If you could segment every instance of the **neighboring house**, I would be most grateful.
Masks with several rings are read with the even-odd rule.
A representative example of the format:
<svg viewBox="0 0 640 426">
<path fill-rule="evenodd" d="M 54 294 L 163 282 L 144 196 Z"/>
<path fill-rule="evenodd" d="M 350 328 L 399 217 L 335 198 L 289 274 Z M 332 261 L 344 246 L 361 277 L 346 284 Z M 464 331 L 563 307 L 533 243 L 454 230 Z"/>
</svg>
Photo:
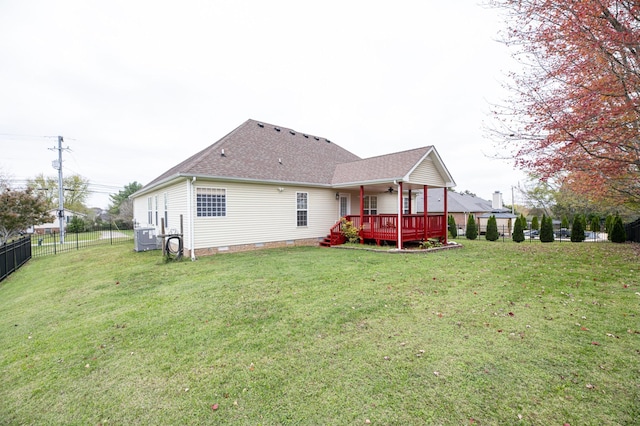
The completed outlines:
<svg viewBox="0 0 640 426">
<path fill-rule="evenodd" d="M 487 226 L 488 220 L 492 215 L 495 216 L 499 234 L 506 236 L 511 236 L 515 225 L 515 219 L 519 216 L 512 214 L 510 210 L 503 208 L 502 195 L 499 191 L 495 191 L 493 195 L 492 206 L 492 210 L 478 217 L 478 230 L 480 234 L 485 234 Z"/>
<path fill-rule="evenodd" d="M 466 231 L 466 226 L 468 221 L 469 215 L 473 215 L 476 220 L 481 216 L 493 210 L 491 202 L 473 195 L 457 193 L 449 190 L 448 195 L 448 203 L 447 207 L 448 215 L 453 215 L 458 231 L 458 235 L 464 235 Z M 444 211 L 444 198 L 442 192 L 438 189 L 429 188 L 428 192 L 427 203 L 429 215 L 436 214 L 442 214 Z M 418 213 L 422 213 L 423 194 L 422 193 L 417 196 Z"/>
<path fill-rule="evenodd" d="M 193 258 L 197 255 L 288 245 L 316 245 L 329 235 L 329 244 L 340 244 L 339 219 L 345 217 L 361 229 L 361 237 L 377 241 L 395 241 L 400 247 L 408 241 L 434 237 L 446 240 L 446 215 L 417 215 L 416 197 L 419 191 L 431 187 L 439 188 L 444 197 L 455 183 L 434 147 L 428 146 L 366 159 L 362 159 L 337 145 L 328 139 L 253 120 L 248 120 L 220 140 L 165 172 L 132 195 L 135 223 L 140 227 L 153 227 L 159 232 L 163 221 L 166 232 L 174 233 L 182 227 L 185 252 Z"/>
<path fill-rule="evenodd" d="M 50 215 L 56 219 L 52 222 L 33 226 L 28 232 L 32 232 L 38 234 L 43 234 L 60 233 L 60 223 L 59 210 L 55 209 L 56 210 L 50 210 Z M 65 228 L 65 229 L 74 217 L 86 218 L 86 214 L 81 213 L 65 209 L 63 213 L 63 217 L 62 222 Z"/>
</svg>

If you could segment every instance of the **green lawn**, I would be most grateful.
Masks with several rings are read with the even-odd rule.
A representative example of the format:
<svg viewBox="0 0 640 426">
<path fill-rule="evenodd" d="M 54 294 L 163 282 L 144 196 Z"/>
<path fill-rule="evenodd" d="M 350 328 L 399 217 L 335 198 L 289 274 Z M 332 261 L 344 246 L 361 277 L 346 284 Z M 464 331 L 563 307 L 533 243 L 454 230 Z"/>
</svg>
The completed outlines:
<svg viewBox="0 0 640 426">
<path fill-rule="evenodd" d="M 76 425 L 321 424 L 564 425 L 627 425 L 640 423 L 640 266 L 638 245 L 603 243 L 512 243 L 458 240 L 465 248 L 431 253 L 395 254 L 343 249 L 291 248 L 204 257 L 194 262 L 163 263 L 159 251 L 135 253 L 130 244 L 96 247 L 34 260 L 0 284 L 0 424 Z"/>
</svg>

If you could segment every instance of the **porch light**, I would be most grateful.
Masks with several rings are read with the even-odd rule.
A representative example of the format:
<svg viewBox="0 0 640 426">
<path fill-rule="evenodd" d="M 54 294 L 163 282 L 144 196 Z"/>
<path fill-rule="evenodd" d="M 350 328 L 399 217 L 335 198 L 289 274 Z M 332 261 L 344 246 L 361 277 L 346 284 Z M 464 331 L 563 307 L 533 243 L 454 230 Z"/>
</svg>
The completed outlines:
<svg viewBox="0 0 640 426">
<path fill-rule="evenodd" d="M 336 200 L 339 200 L 340 196 L 339 192 L 336 192 L 335 196 Z"/>
</svg>

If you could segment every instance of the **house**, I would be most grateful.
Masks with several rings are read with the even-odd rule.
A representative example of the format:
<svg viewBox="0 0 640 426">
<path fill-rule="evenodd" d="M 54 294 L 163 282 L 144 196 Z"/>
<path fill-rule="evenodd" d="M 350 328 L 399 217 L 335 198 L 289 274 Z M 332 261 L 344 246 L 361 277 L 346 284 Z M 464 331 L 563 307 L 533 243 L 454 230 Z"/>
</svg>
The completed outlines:
<svg viewBox="0 0 640 426">
<path fill-rule="evenodd" d="M 33 226 L 28 232 L 32 232 L 38 234 L 43 234 L 60 233 L 60 224 L 59 209 L 49 211 L 50 215 L 55 218 L 52 223 L 45 223 L 38 225 Z M 84 218 L 88 215 L 82 213 L 76 212 L 71 210 L 65 209 L 62 216 L 62 222 L 65 228 L 65 229 L 74 217 Z"/>
<path fill-rule="evenodd" d="M 503 207 L 502 195 L 499 191 L 495 191 L 492 200 L 492 210 L 478 217 L 477 216 L 479 234 L 485 234 L 486 232 L 488 220 L 491 216 L 495 216 L 499 235 L 511 236 L 515 225 L 515 219 L 519 216 L 512 214 L 510 210 Z"/>
<path fill-rule="evenodd" d="M 193 258 L 198 255 L 289 245 L 316 245 L 327 239 L 326 244 L 341 244 L 340 218 L 346 218 L 359 228 L 362 238 L 377 242 L 394 241 L 400 247 L 408 241 L 435 238 L 446 240 L 446 215 L 418 215 L 415 202 L 418 191 L 430 187 L 439 188 L 446 200 L 447 188 L 456 185 L 435 148 L 431 146 L 364 159 L 344 149 L 329 139 L 249 119 L 218 141 L 166 171 L 132 195 L 135 225 L 154 228 L 160 232 L 163 222 L 165 231 L 174 233 L 182 229 L 184 249 Z"/>
<path fill-rule="evenodd" d="M 463 194 L 449 191 L 447 209 L 449 215 L 453 216 L 458 230 L 458 235 L 465 235 L 469 215 L 473 215 L 476 220 L 484 214 L 492 211 L 492 202 L 469 194 Z M 444 198 L 442 193 L 439 189 L 429 188 L 427 192 L 428 193 L 427 202 L 428 210 L 430 215 L 443 214 L 444 210 Z M 418 213 L 422 213 L 423 195 L 421 192 L 417 197 Z"/>
</svg>

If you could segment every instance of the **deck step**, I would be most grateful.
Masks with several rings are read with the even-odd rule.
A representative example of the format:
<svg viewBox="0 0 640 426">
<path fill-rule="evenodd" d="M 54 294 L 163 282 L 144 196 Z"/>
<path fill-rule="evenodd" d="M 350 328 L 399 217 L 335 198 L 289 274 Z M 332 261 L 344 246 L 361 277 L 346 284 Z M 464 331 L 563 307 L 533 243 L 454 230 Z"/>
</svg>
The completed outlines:
<svg viewBox="0 0 640 426">
<path fill-rule="evenodd" d="M 331 247 L 330 239 L 330 235 L 327 235 L 323 240 L 319 242 L 319 245 L 323 247 Z"/>
</svg>

